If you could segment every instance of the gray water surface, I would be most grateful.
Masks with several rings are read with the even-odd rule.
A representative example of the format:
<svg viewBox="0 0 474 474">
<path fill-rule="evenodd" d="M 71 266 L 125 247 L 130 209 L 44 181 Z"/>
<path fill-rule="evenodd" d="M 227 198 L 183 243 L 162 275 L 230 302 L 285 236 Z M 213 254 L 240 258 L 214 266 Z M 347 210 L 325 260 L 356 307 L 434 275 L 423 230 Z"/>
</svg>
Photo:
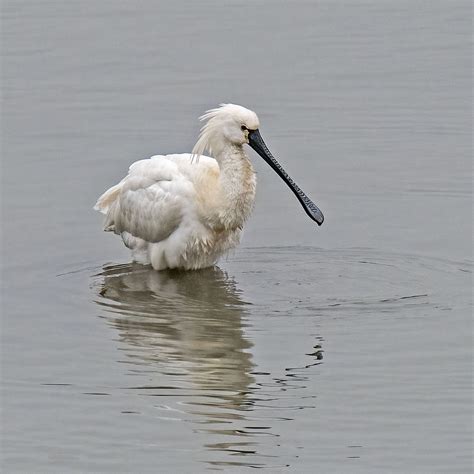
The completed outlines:
<svg viewBox="0 0 474 474">
<path fill-rule="evenodd" d="M 250 467 L 285 473 L 467 473 L 472 471 L 472 335 L 471 4 L 464 1 L 217 2 L 91 1 L 76 2 L 3 0 L 2 7 L 2 201 L 3 239 L 1 472 L 190 473 L 209 471 L 249 472 Z M 259 113 L 262 134 L 271 150 L 305 192 L 321 207 L 327 219 L 321 229 L 308 219 L 291 193 L 265 163 L 249 150 L 259 178 L 256 210 L 246 227 L 242 246 L 213 268 L 195 272 L 157 272 L 133 263 L 119 239 L 101 231 L 101 216 L 91 210 L 98 195 L 122 178 L 131 162 L 154 154 L 191 151 L 199 129 L 198 115 L 221 102 L 236 102 Z"/>
</svg>

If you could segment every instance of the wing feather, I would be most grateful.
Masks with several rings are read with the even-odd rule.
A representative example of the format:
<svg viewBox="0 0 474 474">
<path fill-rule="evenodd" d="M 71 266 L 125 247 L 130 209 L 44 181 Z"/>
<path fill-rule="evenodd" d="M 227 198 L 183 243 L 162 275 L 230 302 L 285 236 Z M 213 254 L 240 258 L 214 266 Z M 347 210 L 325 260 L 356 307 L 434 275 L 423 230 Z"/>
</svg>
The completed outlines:
<svg viewBox="0 0 474 474">
<path fill-rule="evenodd" d="M 113 231 L 117 234 L 125 232 L 149 242 L 158 242 L 165 239 L 178 228 L 186 212 L 193 206 L 195 191 L 193 183 L 179 170 L 179 166 L 165 156 L 159 156 L 146 160 L 141 160 L 131 165 L 128 175 L 117 185 L 109 190 L 100 197 L 97 206 L 99 210 L 106 209 L 106 218 L 103 229 Z"/>
<path fill-rule="evenodd" d="M 165 239 L 179 227 L 186 215 L 191 215 L 200 199 L 200 195 L 211 193 L 219 174 L 219 167 L 215 159 L 201 155 L 199 162 L 192 162 L 190 153 L 176 155 L 157 155 L 147 159 L 137 161 L 130 166 L 128 174 L 122 181 L 105 192 L 98 200 L 95 209 L 107 215 L 103 230 L 112 231 L 119 235 L 125 232 L 149 242 L 158 242 Z"/>
</svg>

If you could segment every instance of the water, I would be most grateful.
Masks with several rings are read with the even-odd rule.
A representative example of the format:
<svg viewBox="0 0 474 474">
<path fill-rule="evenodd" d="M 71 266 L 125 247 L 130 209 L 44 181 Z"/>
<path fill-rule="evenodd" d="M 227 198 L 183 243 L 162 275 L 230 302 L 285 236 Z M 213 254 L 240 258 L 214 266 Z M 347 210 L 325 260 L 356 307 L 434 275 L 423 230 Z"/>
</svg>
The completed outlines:
<svg viewBox="0 0 474 474">
<path fill-rule="evenodd" d="M 3 1 L 2 42 L 2 215 L 3 219 L 2 426 L 1 460 L 3 472 L 247 472 L 252 466 L 274 472 L 395 473 L 471 472 L 472 283 L 471 64 L 469 2 L 198 2 L 64 2 Z M 308 219 L 291 193 L 259 157 L 252 155 L 260 179 L 256 207 L 241 247 L 213 269 L 192 273 L 157 273 L 129 263 L 128 254 L 117 238 L 101 232 L 101 217 L 90 210 L 98 194 L 121 178 L 132 161 L 158 153 L 190 151 L 198 131 L 197 115 L 223 101 L 242 103 L 258 111 L 262 134 L 273 153 L 324 212 L 327 220 L 320 229 Z"/>
</svg>

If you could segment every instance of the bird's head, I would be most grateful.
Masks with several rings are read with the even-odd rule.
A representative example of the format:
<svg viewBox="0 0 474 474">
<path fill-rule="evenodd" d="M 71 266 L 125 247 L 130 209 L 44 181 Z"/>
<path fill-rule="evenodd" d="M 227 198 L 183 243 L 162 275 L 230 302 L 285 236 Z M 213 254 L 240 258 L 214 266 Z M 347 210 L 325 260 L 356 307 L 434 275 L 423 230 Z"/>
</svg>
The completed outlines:
<svg viewBox="0 0 474 474">
<path fill-rule="evenodd" d="M 200 117 L 200 120 L 206 122 L 202 128 L 199 138 L 194 148 L 192 154 L 198 156 L 203 154 L 206 150 L 211 154 L 215 156 L 219 154 L 225 146 L 232 145 L 237 146 L 241 146 L 249 142 L 249 133 L 254 130 L 258 130 L 259 126 L 259 120 L 255 112 L 241 106 L 233 104 L 221 104 L 220 107 L 210 110 Z"/>
<path fill-rule="evenodd" d="M 207 111 L 200 119 L 206 122 L 201 130 L 199 138 L 191 153 L 194 158 L 203 155 L 206 150 L 219 161 L 219 155 L 228 146 L 241 147 L 245 144 L 249 144 L 276 172 L 290 188 L 299 200 L 308 216 L 320 225 L 324 222 L 324 217 L 321 211 L 295 183 L 272 155 L 262 138 L 259 131 L 259 119 L 254 112 L 241 106 L 233 104 L 221 104 L 220 107 Z"/>
</svg>

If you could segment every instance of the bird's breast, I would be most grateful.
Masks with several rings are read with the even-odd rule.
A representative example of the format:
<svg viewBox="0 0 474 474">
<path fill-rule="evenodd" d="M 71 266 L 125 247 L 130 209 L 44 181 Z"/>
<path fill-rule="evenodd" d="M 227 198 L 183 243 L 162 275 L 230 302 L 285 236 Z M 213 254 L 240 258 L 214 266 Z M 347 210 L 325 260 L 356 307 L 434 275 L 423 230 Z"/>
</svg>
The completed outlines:
<svg viewBox="0 0 474 474">
<path fill-rule="evenodd" d="M 256 177 L 253 168 L 248 160 L 240 160 L 221 168 L 218 174 L 207 175 L 206 179 L 196 184 L 197 205 L 202 222 L 214 231 L 219 233 L 225 230 L 232 231 L 241 229 L 251 213 L 254 204 L 256 189 Z"/>
</svg>

